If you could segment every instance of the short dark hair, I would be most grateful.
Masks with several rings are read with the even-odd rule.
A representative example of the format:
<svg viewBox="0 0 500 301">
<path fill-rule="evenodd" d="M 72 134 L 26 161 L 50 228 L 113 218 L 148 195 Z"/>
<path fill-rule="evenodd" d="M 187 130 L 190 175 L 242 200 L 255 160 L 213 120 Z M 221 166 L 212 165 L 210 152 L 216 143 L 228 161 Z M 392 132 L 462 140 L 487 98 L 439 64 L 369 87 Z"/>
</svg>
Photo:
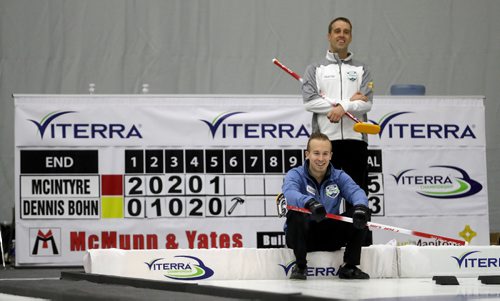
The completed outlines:
<svg viewBox="0 0 500 301">
<path fill-rule="evenodd" d="M 320 132 L 313 132 L 310 136 L 307 145 L 307 149 L 305 150 L 309 151 L 310 149 L 310 142 L 315 139 L 320 140 L 326 141 L 330 141 L 329 137 L 326 135 Z"/>
<path fill-rule="evenodd" d="M 345 22 L 349 24 L 351 28 L 351 32 L 352 30 L 352 24 L 350 20 L 348 18 L 344 17 L 338 17 L 336 18 L 329 23 L 328 29 L 328 33 L 330 34 L 332 30 L 332 25 L 337 21 L 341 21 Z"/>
</svg>

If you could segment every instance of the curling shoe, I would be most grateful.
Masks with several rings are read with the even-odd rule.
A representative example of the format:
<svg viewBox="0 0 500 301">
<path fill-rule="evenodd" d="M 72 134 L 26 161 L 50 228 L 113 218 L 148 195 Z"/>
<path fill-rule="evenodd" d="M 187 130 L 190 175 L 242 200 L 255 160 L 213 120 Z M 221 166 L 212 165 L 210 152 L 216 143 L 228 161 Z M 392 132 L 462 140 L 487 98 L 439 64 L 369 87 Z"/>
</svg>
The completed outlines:
<svg viewBox="0 0 500 301">
<path fill-rule="evenodd" d="M 338 273 L 339 278 L 342 279 L 369 279 L 370 277 L 369 275 L 354 265 L 345 264 L 345 265 L 340 267 Z"/>
<path fill-rule="evenodd" d="M 307 268 L 299 268 L 296 264 L 292 269 L 290 277 L 290 279 L 297 280 L 306 280 L 307 278 L 306 274 Z"/>
</svg>

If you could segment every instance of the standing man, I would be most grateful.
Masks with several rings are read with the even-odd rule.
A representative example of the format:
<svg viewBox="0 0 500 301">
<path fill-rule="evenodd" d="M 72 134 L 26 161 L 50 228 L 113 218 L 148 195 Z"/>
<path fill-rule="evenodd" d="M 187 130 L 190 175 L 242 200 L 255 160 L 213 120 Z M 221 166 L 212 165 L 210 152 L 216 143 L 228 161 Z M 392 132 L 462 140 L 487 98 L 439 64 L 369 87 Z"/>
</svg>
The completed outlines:
<svg viewBox="0 0 500 301">
<path fill-rule="evenodd" d="M 371 110 L 373 95 L 373 83 L 371 74 L 366 65 L 354 59 L 354 55 L 348 49 L 352 39 L 352 25 L 349 19 L 343 17 L 339 17 L 330 22 L 327 35 L 330 46 L 325 58 L 319 62 L 308 66 L 303 79 L 302 92 L 306 110 L 313 112 L 312 123 L 313 131 L 320 131 L 328 136 L 332 144 L 333 155 L 332 163 L 335 168 L 344 170 L 367 194 L 368 190 L 367 149 L 368 144 L 366 134 L 361 134 L 353 130 L 354 122 L 344 114 L 348 111 L 361 120 L 367 121 L 366 113 Z M 371 231 L 368 237 L 365 245 L 371 244 Z"/>
<path fill-rule="evenodd" d="M 329 137 L 316 131 L 310 136 L 305 154 L 306 159 L 303 165 L 292 169 L 286 174 L 282 190 L 288 204 L 294 206 L 310 210 L 311 214 L 294 211 L 287 211 L 285 229 L 287 247 L 293 249 L 297 264 L 293 267 L 290 279 L 307 279 L 307 252 L 318 251 L 336 251 L 345 246 L 344 263 L 338 270 L 338 276 L 343 279 L 369 279 L 369 275 L 359 269 L 362 244 L 368 230 L 366 224 L 370 219 L 370 211 L 366 194 L 344 171 L 335 169 L 330 162 L 332 155 L 332 147 Z M 339 214 L 341 199 L 345 200 L 353 206 L 342 214 L 353 218 L 353 224 L 331 219 L 326 219 L 326 213 Z"/>
</svg>

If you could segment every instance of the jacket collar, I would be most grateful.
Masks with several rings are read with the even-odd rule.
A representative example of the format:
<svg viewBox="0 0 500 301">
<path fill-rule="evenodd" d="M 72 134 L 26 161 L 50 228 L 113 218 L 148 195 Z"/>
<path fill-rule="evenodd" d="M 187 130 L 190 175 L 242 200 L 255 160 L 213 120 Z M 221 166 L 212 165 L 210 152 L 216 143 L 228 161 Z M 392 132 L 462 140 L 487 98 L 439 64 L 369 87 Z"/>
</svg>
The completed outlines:
<svg viewBox="0 0 500 301">
<path fill-rule="evenodd" d="M 348 52 L 348 56 L 345 59 L 341 60 L 338 55 L 337 53 L 333 53 L 329 50 L 327 50 L 326 57 L 327 60 L 333 62 L 337 63 L 342 62 L 346 62 L 351 60 L 353 56 L 353 54 L 352 52 Z"/>
</svg>

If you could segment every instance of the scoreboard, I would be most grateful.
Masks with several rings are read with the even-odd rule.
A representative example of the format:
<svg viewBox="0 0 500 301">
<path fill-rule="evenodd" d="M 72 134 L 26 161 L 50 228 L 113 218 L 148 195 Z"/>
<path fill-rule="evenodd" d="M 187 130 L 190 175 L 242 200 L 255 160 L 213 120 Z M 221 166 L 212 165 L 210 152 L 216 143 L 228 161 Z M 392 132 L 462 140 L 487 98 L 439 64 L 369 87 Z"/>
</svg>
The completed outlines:
<svg viewBox="0 0 500 301">
<path fill-rule="evenodd" d="M 283 229 L 284 219 L 277 218 L 275 199 L 281 188 L 286 171 L 303 164 L 305 147 L 311 131 L 311 114 L 305 111 L 300 97 L 295 96 L 85 95 L 15 95 L 15 145 L 16 265 L 81 265 L 86 250 L 94 248 L 145 249 L 241 248 L 277 248 L 285 246 Z M 463 239 L 465 234 L 474 243 L 488 243 L 488 220 L 485 166 L 484 112 L 481 101 L 467 99 L 376 99 L 369 119 L 382 125 L 381 134 L 369 136 L 369 168 L 368 193 L 369 205 L 375 222 L 432 233 Z M 394 238 L 401 244 L 434 244 L 377 230 L 373 235 L 374 243 L 384 243 Z M 446 110 L 442 112 L 428 111 L 437 103 Z"/>
</svg>

